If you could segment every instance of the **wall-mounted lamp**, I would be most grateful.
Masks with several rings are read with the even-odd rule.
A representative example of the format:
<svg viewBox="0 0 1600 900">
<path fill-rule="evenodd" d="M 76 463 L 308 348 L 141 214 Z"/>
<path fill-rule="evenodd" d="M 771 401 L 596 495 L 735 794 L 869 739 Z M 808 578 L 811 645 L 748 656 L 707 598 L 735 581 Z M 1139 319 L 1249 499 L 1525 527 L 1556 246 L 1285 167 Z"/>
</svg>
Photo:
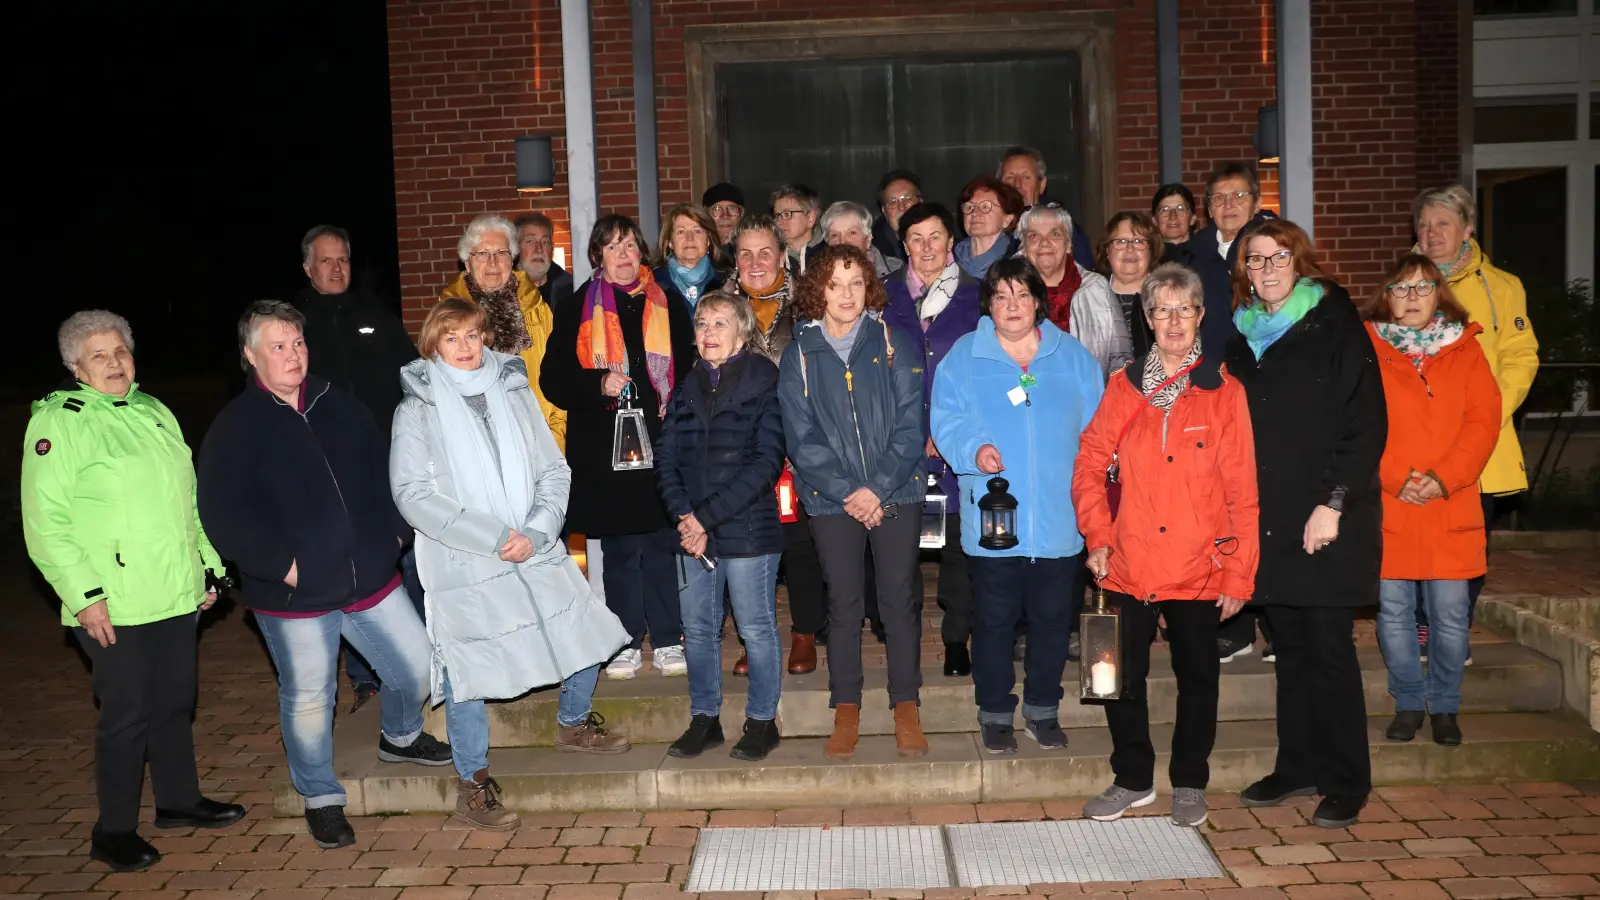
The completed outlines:
<svg viewBox="0 0 1600 900">
<path fill-rule="evenodd" d="M 515 138 L 515 174 L 517 191 L 525 193 L 538 193 L 552 190 L 554 186 L 554 170 L 551 135 L 530 135 Z"/>
<path fill-rule="evenodd" d="M 1278 164 L 1280 158 L 1279 143 L 1278 111 L 1276 105 L 1264 105 L 1258 111 L 1258 119 L 1256 129 L 1252 137 L 1252 145 L 1257 154 L 1258 162 L 1262 164 Z"/>
</svg>

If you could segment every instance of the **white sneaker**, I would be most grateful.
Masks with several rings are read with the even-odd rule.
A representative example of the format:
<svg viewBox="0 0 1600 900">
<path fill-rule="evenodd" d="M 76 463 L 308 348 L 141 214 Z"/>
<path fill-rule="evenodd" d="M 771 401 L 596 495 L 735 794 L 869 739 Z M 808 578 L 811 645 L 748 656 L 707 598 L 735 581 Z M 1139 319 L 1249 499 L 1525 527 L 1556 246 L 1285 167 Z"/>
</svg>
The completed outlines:
<svg viewBox="0 0 1600 900">
<path fill-rule="evenodd" d="M 605 673 L 608 678 L 622 680 L 635 678 L 642 665 L 642 651 L 638 649 L 624 649 L 606 666 Z"/>
<path fill-rule="evenodd" d="M 653 649 L 652 664 L 665 676 L 686 676 L 688 669 L 686 659 L 681 644 Z"/>
</svg>

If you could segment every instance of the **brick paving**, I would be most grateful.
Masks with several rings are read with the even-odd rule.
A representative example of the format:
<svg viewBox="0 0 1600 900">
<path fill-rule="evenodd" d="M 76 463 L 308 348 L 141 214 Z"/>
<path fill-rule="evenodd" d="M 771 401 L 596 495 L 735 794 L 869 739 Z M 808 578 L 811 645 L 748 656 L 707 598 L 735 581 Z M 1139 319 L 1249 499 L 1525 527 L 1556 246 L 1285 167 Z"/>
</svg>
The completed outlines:
<svg viewBox="0 0 1600 900">
<path fill-rule="evenodd" d="M 115 875 L 85 856 L 95 810 L 92 775 L 94 713 L 85 663 L 57 623 L 56 604 L 13 542 L 0 548 L 1 572 L 12 600 L 0 642 L 0 673 L 8 689 L 0 699 L 8 739 L 0 750 L 0 897 L 226 900 L 397 900 L 652 900 L 679 897 L 699 828 L 738 825 L 944 824 L 1078 817 L 1082 801 L 884 808 L 684 811 L 527 815 L 517 832 L 493 834 L 464 830 L 435 815 L 356 819 L 357 845 L 337 852 L 316 850 L 299 819 L 270 818 L 270 785 L 287 777 L 278 732 L 273 674 L 260 640 L 237 606 L 208 615 L 201 638 L 200 685 L 195 734 L 203 788 L 210 796 L 251 806 L 248 818 L 221 831 L 143 829 L 164 857 L 151 871 Z M 837 891 L 705 896 L 704 900 L 937 900 L 994 895 L 1182 900 L 1496 900 L 1500 898 L 1600 897 L 1600 781 L 1571 784 L 1448 785 L 1380 788 L 1358 824 L 1338 831 L 1308 825 L 1312 800 L 1267 810 L 1239 809 L 1236 795 L 1216 794 L 1205 834 L 1230 874 L 1227 879 L 908 891 Z M 1497 553 L 1489 590 L 1504 593 L 1593 594 L 1600 583 L 1600 563 L 1581 554 Z M 1165 814 L 1164 799 L 1141 814 Z"/>
</svg>

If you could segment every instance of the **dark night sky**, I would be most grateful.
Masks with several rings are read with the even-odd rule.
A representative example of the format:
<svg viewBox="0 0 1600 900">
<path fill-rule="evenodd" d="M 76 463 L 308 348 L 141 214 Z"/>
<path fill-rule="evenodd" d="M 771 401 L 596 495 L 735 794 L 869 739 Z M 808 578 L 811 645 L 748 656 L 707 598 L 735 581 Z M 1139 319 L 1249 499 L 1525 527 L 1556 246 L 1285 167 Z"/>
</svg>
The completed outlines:
<svg viewBox="0 0 1600 900">
<path fill-rule="evenodd" d="M 229 0 L 219 3 L 140 4 L 43 0 L 11 13 L 35 19 L 9 31 L 14 59 L 8 88 L 10 268 L 14 335 L 1 380 L 12 396 L 63 377 L 55 342 L 56 326 L 76 309 L 103 307 L 127 316 L 134 330 L 140 377 L 223 371 L 237 364 L 232 325 L 246 300 L 287 294 L 304 283 L 298 256 L 298 239 L 311 225 L 329 221 L 351 229 L 357 282 L 392 298 L 398 282 L 384 0 Z"/>
</svg>

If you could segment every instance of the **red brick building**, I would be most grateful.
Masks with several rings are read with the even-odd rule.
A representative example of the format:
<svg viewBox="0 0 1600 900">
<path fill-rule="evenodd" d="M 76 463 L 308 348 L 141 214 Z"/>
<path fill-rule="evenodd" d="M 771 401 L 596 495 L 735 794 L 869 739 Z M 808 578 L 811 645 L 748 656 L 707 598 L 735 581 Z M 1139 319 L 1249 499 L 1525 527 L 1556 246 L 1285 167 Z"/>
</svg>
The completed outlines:
<svg viewBox="0 0 1600 900">
<path fill-rule="evenodd" d="M 771 52 L 826 63 L 832 53 L 858 58 L 869 45 L 890 56 L 949 54 L 964 42 L 987 53 L 1070 47 L 1082 62 L 1078 213 L 1093 237 L 1110 212 L 1147 206 L 1159 179 L 1155 0 L 956 0 L 935 6 L 906 0 L 655 0 L 653 10 L 660 197 L 663 207 L 694 198 L 724 174 L 716 170 L 727 125 L 705 92 L 733 48 L 770 38 Z M 403 302 L 413 323 L 457 269 L 454 245 L 470 216 L 542 210 L 558 223 L 557 243 L 570 256 L 565 168 L 561 14 L 557 0 L 389 0 L 390 63 Z M 1470 10 L 1445 0 L 1311 0 L 1315 235 L 1327 267 L 1355 290 L 1363 289 L 1411 240 L 1408 205 L 1419 188 L 1460 179 L 1470 152 L 1469 46 Z M 1258 109 L 1276 99 L 1274 0 L 1182 0 L 1179 6 L 1183 179 L 1199 194 L 1207 170 L 1218 160 L 1251 158 Z M 591 9 L 599 209 L 637 214 L 632 43 L 628 0 L 592 0 Z M 521 196 L 514 190 L 513 139 L 535 133 L 555 134 L 556 190 Z M 1268 205 L 1276 205 L 1276 172 L 1267 165 L 1262 174 Z M 996 146 L 1018 142 L 1012 135 L 993 135 Z M 869 195 L 825 198 L 872 202 Z"/>
</svg>

